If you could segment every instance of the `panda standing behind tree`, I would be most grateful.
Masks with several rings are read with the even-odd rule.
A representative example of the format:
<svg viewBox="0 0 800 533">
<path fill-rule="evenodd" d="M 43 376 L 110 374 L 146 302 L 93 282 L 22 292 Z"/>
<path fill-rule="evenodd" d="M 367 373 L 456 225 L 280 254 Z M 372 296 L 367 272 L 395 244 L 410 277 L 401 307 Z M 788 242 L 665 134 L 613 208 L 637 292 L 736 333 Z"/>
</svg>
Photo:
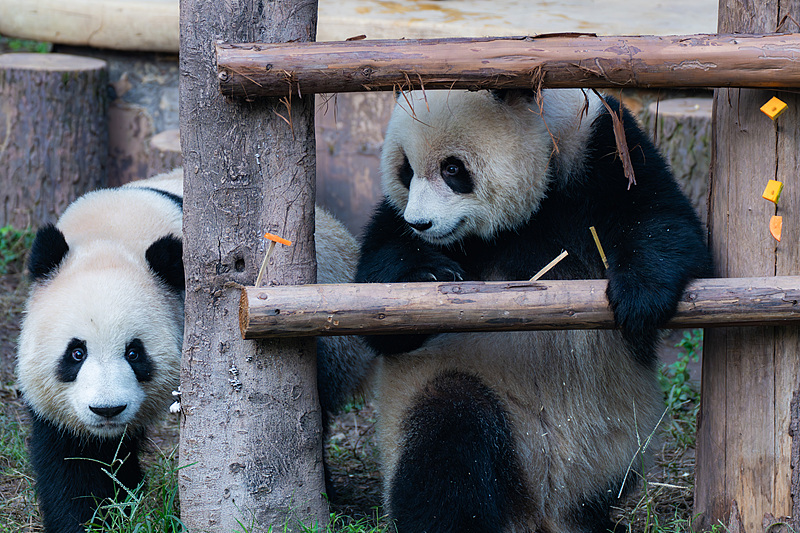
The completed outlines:
<svg viewBox="0 0 800 533">
<path fill-rule="evenodd" d="M 382 355 L 377 377 L 380 446 L 384 472 L 384 501 L 400 532 L 604 532 L 615 528 L 609 517 L 609 507 L 638 483 L 646 454 L 639 446 L 655 428 L 664 407 L 656 375 L 659 329 L 673 314 L 686 285 L 693 278 L 711 275 L 711 263 L 698 217 L 676 184 L 662 158 L 627 110 L 622 117 L 637 183 L 629 185 L 616 147 L 611 116 L 599 96 L 577 90 L 544 90 L 539 101 L 533 92 L 515 91 L 430 91 L 401 94 L 386 133 L 381 165 L 385 197 L 365 230 L 356 282 L 381 282 L 479 280 L 527 280 L 564 249 L 570 254 L 544 277 L 552 279 L 609 278 L 607 295 L 619 329 L 612 330 L 372 336 L 368 340 Z M 588 227 L 595 225 L 610 264 L 605 270 Z M 613 111 L 621 107 L 615 99 L 604 97 Z"/>
<path fill-rule="evenodd" d="M 93 191 L 72 202 L 55 225 L 46 225 L 38 231 L 27 262 L 32 283 L 16 355 L 18 382 L 32 415 L 31 457 L 44 527 L 48 533 L 81 533 L 103 498 L 126 497 L 126 489 L 134 489 L 144 479 L 138 456 L 148 427 L 165 417 L 178 385 L 184 321 L 184 274 L 182 262 L 182 214 L 183 172 L 179 169 L 168 174 L 135 182 L 121 188 Z M 319 346 L 320 402 L 325 413 L 336 411 L 355 390 L 374 356 L 357 338 L 321 339 Z M 316 233 L 319 283 L 351 282 L 356 266 L 357 244 L 344 226 L 322 209 L 316 208 Z M 103 468 L 115 471 L 115 481 Z"/>
</svg>

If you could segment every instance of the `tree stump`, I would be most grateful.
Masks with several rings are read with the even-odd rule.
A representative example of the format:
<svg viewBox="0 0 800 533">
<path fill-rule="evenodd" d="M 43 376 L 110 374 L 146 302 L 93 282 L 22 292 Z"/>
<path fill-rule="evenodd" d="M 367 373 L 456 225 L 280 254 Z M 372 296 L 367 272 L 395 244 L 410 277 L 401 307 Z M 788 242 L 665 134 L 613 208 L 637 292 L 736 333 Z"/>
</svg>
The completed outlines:
<svg viewBox="0 0 800 533">
<path fill-rule="evenodd" d="M 182 157 L 180 141 L 180 129 L 170 129 L 157 134 L 152 137 L 149 142 L 148 159 L 148 167 L 147 176 L 149 177 L 182 166 Z"/>
<path fill-rule="evenodd" d="M 97 59 L 61 54 L 0 54 L 0 187 L 1 208 L 0 226 L 11 225 L 18 228 L 35 227 L 47 222 L 53 222 L 72 200 L 87 191 L 105 185 L 107 180 L 108 132 L 108 76 L 106 62 Z"/>
<path fill-rule="evenodd" d="M 657 145 L 667 159 L 677 180 L 699 214 L 703 223 L 707 223 L 708 211 L 708 181 L 710 168 L 712 107 L 713 101 L 711 97 L 691 97 L 670 99 L 650 104 L 644 114 L 644 121 L 647 131 L 651 133 Z"/>
</svg>

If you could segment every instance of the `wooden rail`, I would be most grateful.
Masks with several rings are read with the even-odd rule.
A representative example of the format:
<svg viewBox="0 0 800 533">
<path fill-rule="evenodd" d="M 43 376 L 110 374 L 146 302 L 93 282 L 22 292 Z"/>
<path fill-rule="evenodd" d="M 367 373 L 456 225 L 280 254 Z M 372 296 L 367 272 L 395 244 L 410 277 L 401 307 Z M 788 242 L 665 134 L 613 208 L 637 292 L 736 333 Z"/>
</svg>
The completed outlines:
<svg viewBox="0 0 800 533">
<path fill-rule="evenodd" d="M 234 44 L 219 42 L 216 47 L 219 83 L 223 95 L 244 98 L 293 96 L 306 94 L 419 88 L 446 89 L 567 87 L 601 88 L 618 87 L 750 87 L 771 88 L 800 86 L 800 34 L 753 34 L 601 37 L 583 34 L 558 34 L 533 37 L 467 39 L 463 38 L 408 40 L 368 40 L 337 42 L 267 44 L 263 43 Z"/>
<path fill-rule="evenodd" d="M 240 326 L 243 339 L 317 335 L 332 335 L 562 329 L 606 329 L 615 327 L 606 297 L 607 280 L 545 281 L 359 284 L 246 287 L 241 291 Z M 800 276 L 780 277 L 708 279 L 697 280 L 689 285 L 674 317 L 665 327 L 672 328 L 748 325 L 781 325 L 800 322 Z"/>
</svg>

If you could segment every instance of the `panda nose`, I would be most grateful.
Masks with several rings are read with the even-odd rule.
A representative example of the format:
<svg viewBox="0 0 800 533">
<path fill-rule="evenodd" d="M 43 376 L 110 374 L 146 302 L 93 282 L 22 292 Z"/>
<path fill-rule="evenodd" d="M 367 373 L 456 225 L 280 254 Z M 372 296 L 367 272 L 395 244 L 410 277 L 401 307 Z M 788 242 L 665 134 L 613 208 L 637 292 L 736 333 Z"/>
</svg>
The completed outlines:
<svg viewBox="0 0 800 533">
<path fill-rule="evenodd" d="M 422 222 L 407 222 L 410 226 L 418 231 L 424 231 L 432 227 L 432 222 L 430 221 L 426 221 Z"/>
<path fill-rule="evenodd" d="M 96 414 L 109 419 L 114 417 L 122 412 L 127 408 L 127 404 L 123 405 L 104 407 L 89 406 L 90 410 Z"/>
</svg>

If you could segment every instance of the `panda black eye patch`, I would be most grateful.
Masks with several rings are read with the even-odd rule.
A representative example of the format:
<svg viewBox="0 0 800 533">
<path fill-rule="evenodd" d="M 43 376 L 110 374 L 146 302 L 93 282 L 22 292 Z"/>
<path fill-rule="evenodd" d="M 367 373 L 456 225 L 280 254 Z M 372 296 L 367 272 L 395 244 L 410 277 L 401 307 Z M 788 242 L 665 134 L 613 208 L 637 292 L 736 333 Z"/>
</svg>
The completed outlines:
<svg viewBox="0 0 800 533">
<path fill-rule="evenodd" d="M 146 350 L 143 342 L 139 338 L 135 338 L 126 345 L 124 356 L 126 360 L 131 367 L 138 381 L 143 382 L 151 381 L 154 368 L 151 360 Z"/>
<path fill-rule="evenodd" d="M 458 157 L 452 156 L 443 160 L 440 165 L 440 172 L 443 179 L 448 186 L 456 193 L 465 194 L 473 191 L 473 181 L 471 175 L 462 161 Z"/>
<path fill-rule="evenodd" d="M 88 353 L 85 341 L 73 337 L 69 342 L 59 362 L 57 370 L 57 379 L 62 382 L 72 382 L 76 379 L 82 365 L 86 358 Z"/>
<path fill-rule="evenodd" d="M 403 163 L 398 171 L 398 177 L 402 184 L 407 188 L 409 188 L 414 172 L 406 155 L 404 153 L 403 158 Z"/>
</svg>

